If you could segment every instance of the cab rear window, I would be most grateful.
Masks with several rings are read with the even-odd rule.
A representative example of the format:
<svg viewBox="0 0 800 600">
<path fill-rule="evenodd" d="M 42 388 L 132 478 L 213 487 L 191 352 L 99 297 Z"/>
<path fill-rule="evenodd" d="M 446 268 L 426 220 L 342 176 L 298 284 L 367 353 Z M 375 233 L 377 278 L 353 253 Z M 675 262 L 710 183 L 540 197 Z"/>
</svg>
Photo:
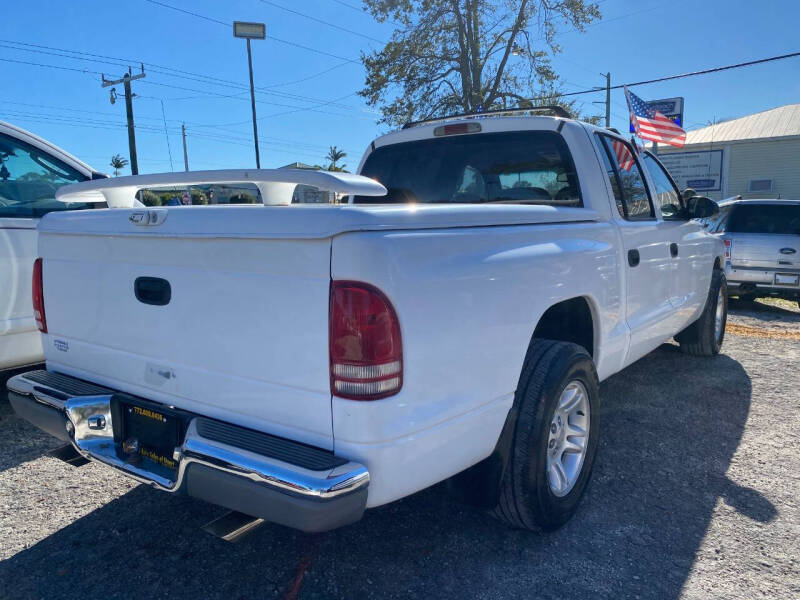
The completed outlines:
<svg viewBox="0 0 800 600">
<path fill-rule="evenodd" d="M 777 205 L 773 204 L 740 204 L 733 207 L 724 230 L 729 232 L 738 233 L 781 234 L 800 235 L 800 204 Z"/>
<path fill-rule="evenodd" d="M 360 174 L 376 179 L 388 188 L 386 197 L 355 196 L 355 203 L 471 203 L 544 204 L 575 207 L 583 206 L 577 175 L 571 155 L 561 135 L 550 131 L 525 131 L 466 135 L 427 139 L 380 147 L 369 155 Z"/>
</svg>

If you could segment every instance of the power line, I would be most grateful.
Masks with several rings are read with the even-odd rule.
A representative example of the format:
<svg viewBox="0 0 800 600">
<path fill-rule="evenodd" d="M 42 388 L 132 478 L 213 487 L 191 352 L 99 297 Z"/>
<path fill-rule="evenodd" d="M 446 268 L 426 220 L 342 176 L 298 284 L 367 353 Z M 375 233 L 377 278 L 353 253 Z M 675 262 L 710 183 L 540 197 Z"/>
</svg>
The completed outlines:
<svg viewBox="0 0 800 600">
<path fill-rule="evenodd" d="M 332 116 L 356 118 L 371 120 L 370 117 L 353 114 L 345 114 L 317 109 L 313 104 L 307 107 L 299 107 L 293 105 L 263 100 L 258 100 L 257 103 L 272 105 L 292 109 L 284 113 L 277 113 L 273 115 L 269 115 L 265 118 L 298 112 L 306 111 L 332 115 Z M 228 95 L 220 94 L 207 90 L 200 90 L 183 86 L 149 80 L 141 82 L 148 84 L 191 92 L 206 96 L 225 98 L 235 98 L 239 95 Z M 4 58 L 0 58 L 0 61 L 23 64 L 35 66 L 103 76 L 101 72 L 84 69 L 73 68 L 56 65 Z M 318 101 L 319 106 L 331 105 L 335 107 L 340 107 L 353 110 L 345 105 L 336 105 L 337 99 L 330 101 Z M 315 101 L 310 99 L 302 101 L 311 102 Z M 354 93 L 350 93 L 347 97 L 354 95 Z M 238 98 L 236 99 L 247 100 L 244 98 Z"/>
<path fill-rule="evenodd" d="M 296 15 L 321 24 L 341 31 L 367 39 L 385 45 L 386 42 L 357 31 L 349 29 L 344 27 L 295 10 L 281 5 L 271 1 L 272 0 L 260 0 L 262 3 Z"/>
<path fill-rule="evenodd" d="M 231 27 L 233 23 L 224 21 L 181 8 L 154 0 L 144 0 L 147 2 L 187 14 L 188 15 L 208 21 L 223 25 L 227 27 Z"/>
<path fill-rule="evenodd" d="M 610 89 L 620 89 L 624 87 L 631 87 L 684 78 L 713 73 L 765 63 L 800 56 L 800 51 L 788 54 L 739 63 L 697 71 L 647 80 L 611 86 Z M 542 97 L 541 99 L 565 97 L 605 91 L 606 87 L 598 88 L 574 92 L 569 92 L 552 96 Z"/>
<path fill-rule="evenodd" d="M 342 0 L 333 0 L 334 2 L 350 9 L 371 17 L 370 13 L 362 8 L 349 3 Z M 404 27 L 404 24 L 398 22 L 390 19 L 386 19 L 386 23 L 387 22 L 391 23 L 399 27 Z"/>
<path fill-rule="evenodd" d="M 118 58 L 72 50 L 5 40 L 0 40 L 0 48 L 4 48 L 61 57 L 76 60 L 82 60 L 117 66 L 126 68 L 131 62 L 146 64 L 151 72 L 202 83 L 235 89 L 250 90 L 247 85 L 233 81 L 163 66 L 143 61 Z M 308 102 L 330 104 L 327 100 L 286 92 L 275 91 L 263 88 L 256 88 L 257 93 L 270 95 Z M 340 109 L 361 111 L 359 108 L 346 105 L 337 105 Z M 101 58 L 84 58 L 77 56 L 72 56 L 68 54 L 75 54 Z M 32 46 L 32 48 L 19 47 L 6 45 L 8 43 L 23 46 Z M 174 74 L 163 70 L 174 71 Z"/>
<path fill-rule="evenodd" d="M 126 125 L 122 123 L 100 122 L 54 117 L 44 117 L 37 114 L 12 112 L 7 113 L 19 120 L 92 129 L 99 129 L 120 131 L 126 129 Z M 259 146 L 269 151 L 286 151 L 290 149 L 296 155 L 321 157 L 324 150 L 324 146 L 318 152 L 311 148 L 298 148 L 298 144 L 291 143 L 265 142 L 260 141 Z M 249 138 L 208 133 L 193 133 L 187 133 L 188 136 L 219 142 L 251 147 L 253 141 Z M 161 127 L 143 125 L 137 125 L 137 130 L 154 135 L 163 135 L 164 131 Z M 180 128 L 170 128 L 171 132 L 175 133 L 179 132 Z"/>
<path fill-rule="evenodd" d="M 33 113 L 11 109 L 4 109 L 2 113 L 17 116 L 65 120 L 78 123 L 109 125 L 120 128 L 122 124 L 118 121 L 79 118 L 73 115 L 55 114 L 44 113 L 40 111 Z M 89 110 L 21 102 L 0 99 L 0 104 L 7 104 L 23 106 L 40 109 L 42 108 L 57 111 L 73 112 L 114 117 L 118 117 L 117 113 L 103 112 Z M 323 144 L 314 144 L 291 139 L 272 136 L 260 136 L 260 139 L 271 140 L 282 143 L 287 146 L 303 148 L 310 150 L 327 150 L 328 146 Z M 137 124 L 137 129 L 146 128 L 151 131 L 159 131 L 157 125 L 147 125 Z M 152 117 L 140 116 L 137 120 L 163 121 L 162 117 Z M 213 127 L 199 123 L 187 121 L 187 125 L 195 127 Z M 240 134 L 241 132 L 224 129 L 220 126 L 212 126 L 228 133 Z M 169 128 L 169 132 L 176 133 L 180 131 L 180 127 L 174 126 Z M 160 101 L 160 98 L 138 95 L 136 96 L 141 99 L 146 98 Z M 169 122 L 181 123 L 181 119 L 165 119 Z"/>
<path fill-rule="evenodd" d="M 84 69 L 80 69 L 61 66 L 45 64 L 28 61 L 18 60 L 16 59 L 0 58 L 0 61 L 8 62 L 13 63 L 24 64 L 33 66 L 46 67 L 69 71 L 84 73 L 85 74 L 102 75 L 101 72 Z"/>
<path fill-rule="evenodd" d="M 351 59 L 334 54 L 308 46 L 280 38 L 267 34 L 266 38 L 283 44 L 288 45 L 326 56 L 349 62 L 360 63 L 360 59 Z M 232 22 L 227 22 L 184 9 L 156 0 L 145 0 L 146 2 L 177 11 L 191 16 L 222 25 L 228 28 L 232 27 Z"/>
</svg>

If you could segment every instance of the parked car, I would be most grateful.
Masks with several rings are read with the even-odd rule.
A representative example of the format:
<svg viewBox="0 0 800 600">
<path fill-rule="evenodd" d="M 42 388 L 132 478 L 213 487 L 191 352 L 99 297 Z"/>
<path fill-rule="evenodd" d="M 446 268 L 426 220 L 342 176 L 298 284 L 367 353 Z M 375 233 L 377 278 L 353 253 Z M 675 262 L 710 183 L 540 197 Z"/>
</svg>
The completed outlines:
<svg viewBox="0 0 800 600">
<path fill-rule="evenodd" d="M 737 296 L 744 301 L 752 301 L 759 297 L 779 297 L 800 302 L 800 201 L 772 199 L 768 200 L 738 200 L 727 204 L 721 211 L 726 213 L 711 231 L 720 235 L 725 247 L 725 270 L 729 285 L 729 295 Z"/>
<path fill-rule="evenodd" d="M 531 530 L 557 528 L 572 516 L 588 482 L 598 445 L 599 383 L 675 336 L 686 354 L 709 356 L 718 353 L 724 337 L 727 300 L 722 242 L 691 219 L 712 216 L 717 205 L 707 199 L 694 199 L 690 211 L 660 161 L 610 131 L 567 118 L 485 116 L 416 124 L 374 140 L 362 161 L 359 176 L 326 172 L 279 170 L 178 173 L 80 183 L 58 190 L 61 200 L 104 200 L 120 209 L 51 214 L 43 219 L 34 282 L 48 369 L 9 379 L 10 401 L 20 415 L 71 444 L 81 454 L 164 491 L 180 491 L 239 512 L 308 531 L 328 530 L 360 519 L 365 509 L 386 504 L 454 476 L 453 488 L 506 523 Z M 348 204 L 274 206 L 131 208 L 136 190 L 145 187 L 255 181 L 266 204 L 289 204 L 296 183 L 351 196 Z"/>
<path fill-rule="evenodd" d="M 89 166 L 52 144 L 16 126 L 0 121 L 0 370 L 41 362 L 43 357 L 40 335 L 36 327 L 31 300 L 31 272 L 36 253 L 36 226 L 43 215 L 51 211 L 86 208 L 91 205 L 82 203 L 66 204 L 55 200 L 55 191 L 59 186 L 105 176 L 97 173 Z"/>
</svg>

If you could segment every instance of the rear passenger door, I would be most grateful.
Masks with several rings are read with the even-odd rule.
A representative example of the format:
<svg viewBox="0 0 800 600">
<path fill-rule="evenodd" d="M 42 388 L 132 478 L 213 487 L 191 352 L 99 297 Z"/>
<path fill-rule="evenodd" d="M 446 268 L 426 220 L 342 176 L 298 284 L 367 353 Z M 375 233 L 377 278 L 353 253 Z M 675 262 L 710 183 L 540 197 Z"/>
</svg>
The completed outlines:
<svg viewBox="0 0 800 600">
<path fill-rule="evenodd" d="M 617 209 L 614 220 L 620 232 L 624 251 L 624 262 L 627 297 L 626 319 L 631 333 L 631 342 L 626 363 L 638 359 L 658 346 L 673 334 L 674 311 L 670 298 L 674 284 L 669 247 L 671 233 L 656 216 L 651 196 L 639 161 L 634 150 L 628 142 L 614 136 L 598 133 L 596 139 L 604 164 Z"/>
</svg>

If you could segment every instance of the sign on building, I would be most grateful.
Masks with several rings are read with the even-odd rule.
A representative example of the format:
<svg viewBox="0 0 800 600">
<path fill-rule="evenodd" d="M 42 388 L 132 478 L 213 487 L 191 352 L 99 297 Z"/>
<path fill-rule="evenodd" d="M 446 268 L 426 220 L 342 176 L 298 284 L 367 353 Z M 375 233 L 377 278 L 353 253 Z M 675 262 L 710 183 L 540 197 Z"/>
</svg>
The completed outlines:
<svg viewBox="0 0 800 600">
<path fill-rule="evenodd" d="M 648 107 L 656 110 L 674 122 L 678 126 L 683 127 L 684 97 L 669 98 L 645 102 Z M 635 133 L 635 129 L 632 123 L 630 125 L 630 133 Z"/>
<path fill-rule="evenodd" d="M 713 192 L 722 190 L 722 183 L 723 149 L 717 150 L 686 152 L 673 152 L 659 154 L 658 158 L 662 162 L 678 185 L 679 189 L 692 188 L 699 192 Z"/>
</svg>

